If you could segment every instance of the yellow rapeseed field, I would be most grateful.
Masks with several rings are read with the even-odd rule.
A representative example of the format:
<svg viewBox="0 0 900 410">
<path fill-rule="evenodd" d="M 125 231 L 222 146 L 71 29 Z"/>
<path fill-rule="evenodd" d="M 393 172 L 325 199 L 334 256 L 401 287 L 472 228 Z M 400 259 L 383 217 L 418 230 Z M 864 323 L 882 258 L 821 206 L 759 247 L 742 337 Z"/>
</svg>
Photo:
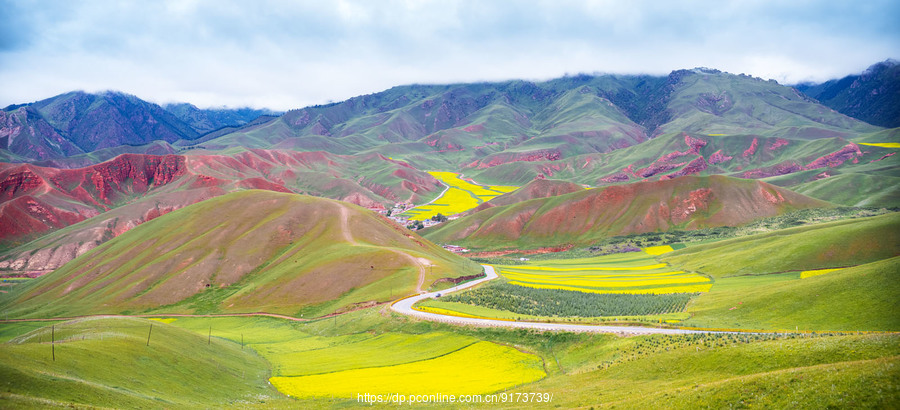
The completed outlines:
<svg viewBox="0 0 900 410">
<path fill-rule="evenodd" d="M 695 283 L 708 283 L 710 279 L 697 275 L 692 274 L 675 277 L 653 278 L 636 277 L 632 278 L 618 278 L 614 279 L 585 277 L 579 278 L 555 278 L 538 279 L 517 277 L 514 275 L 506 275 L 507 279 L 536 284 L 563 285 L 590 288 L 613 288 L 634 287 L 657 286 L 666 286 L 678 284 Z"/>
<path fill-rule="evenodd" d="M 454 394 L 485 394 L 541 379 L 545 376 L 541 359 L 537 356 L 520 352 L 514 348 L 487 342 L 479 342 L 454 352 L 437 358 L 392 366 L 358 369 L 316 375 L 293 377 L 273 377 L 269 380 L 279 391 L 290 396 L 303 398 L 316 397 L 331 397 L 354 398 L 359 394 L 390 394 L 395 393 L 407 395 Z"/>
<path fill-rule="evenodd" d="M 526 283 L 515 281 L 511 281 L 508 283 L 520 286 L 542 289 L 556 289 L 585 292 L 590 293 L 613 294 L 656 294 L 708 292 L 712 286 L 713 283 L 679 286 L 672 286 L 634 289 L 632 288 L 610 290 L 612 289 L 594 289 L 582 287 L 542 284 Z"/>
<path fill-rule="evenodd" d="M 586 266 L 571 268 L 561 268 L 541 266 L 516 266 L 510 269 L 520 270 L 547 271 L 553 272 L 556 271 L 638 271 L 659 269 L 668 266 L 667 264 L 663 263 L 632 267 L 614 266 Z"/>
<path fill-rule="evenodd" d="M 489 190 L 497 191 L 502 193 L 506 193 L 511 192 L 519 188 L 520 187 L 514 186 L 489 186 Z"/>
<path fill-rule="evenodd" d="M 464 313 L 442 308 L 427 306 L 415 306 L 413 309 L 423 312 L 430 313 L 452 316 L 483 319 L 489 319 L 481 316 L 472 315 Z"/>
<path fill-rule="evenodd" d="M 670 252 L 674 250 L 671 245 L 663 245 L 661 246 L 656 246 L 644 248 L 643 251 L 648 254 L 656 256 L 657 255 L 661 255 Z"/>
<path fill-rule="evenodd" d="M 889 142 L 887 143 L 859 143 L 859 145 L 864 145 L 880 147 L 887 148 L 900 148 L 900 143 Z"/>
<path fill-rule="evenodd" d="M 502 194 L 513 191 L 519 187 L 505 186 L 483 186 L 471 183 L 460 178 L 459 174 L 451 172 L 429 172 L 432 176 L 441 181 L 449 187 L 443 195 L 431 203 L 409 210 L 404 213 L 411 220 L 426 220 L 439 213 L 447 216 L 454 215 L 476 207 L 480 204 Z"/>
<path fill-rule="evenodd" d="M 669 265 L 665 263 L 647 263 L 655 260 L 650 253 L 672 250 L 672 246 L 647 247 L 648 252 L 628 255 L 606 255 L 598 257 L 564 260 L 534 261 L 527 265 L 497 266 L 499 273 L 515 285 L 546 289 L 556 289 L 597 293 L 610 293 L 657 294 L 691 292 L 708 292 L 712 284 L 712 280 L 699 274 L 667 269 Z"/>
<path fill-rule="evenodd" d="M 501 269 L 501 272 L 507 277 L 515 277 L 526 280 L 535 279 L 558 280 L 576 278 L 582 279 L 587 278 L 600 280 L 613 279 L 653 278 L 674 277 L 681 275 L 694 275 L 692 274 L 687 274 L 683 271 L 674 271 L 654 273 L 642 273 L 638 274 L 630 273 L 625 273 L 592 275 L 560 275 L 536 274 L 519 272 L 514 270 Z"/>
<path fill-rule="evenodd" d="M 803 271 L 801 273 L 801 279 L 812 277 L 820 275 L 839 270 L 843 269 L 841 268 L 831 268 L 827 269 L 822 269 Z"/>
</svg>

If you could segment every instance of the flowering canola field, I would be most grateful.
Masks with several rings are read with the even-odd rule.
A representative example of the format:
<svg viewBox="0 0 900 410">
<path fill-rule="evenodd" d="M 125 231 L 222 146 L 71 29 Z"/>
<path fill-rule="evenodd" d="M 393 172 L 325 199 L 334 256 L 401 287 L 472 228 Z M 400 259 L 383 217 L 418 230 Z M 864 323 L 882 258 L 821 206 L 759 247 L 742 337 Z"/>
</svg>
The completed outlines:
<svg viewBox="0 0 900 410">
<path fill-rule="evenodd" d="M 408 395 L 427 394 L 482 394 L 494 392 L 517 385 L 535 381 L 544 377 L 543 364 L 539 357 L 521 352 L 514 348 L 482 341 L 445 355 L 430 359 L 389 366 L 366 368 L 295 377 L 274 376 L 269 380 L 278 390 L 290 396 L 302 398 L 321 397 L 337 397 L 354 398 L 358 393 L 389 394 L 396 393 Z"/>
<path fill-rule="evenodd" d="M 357 393 L 446 394 L 476 394 L 492 392 L 541 379 L 545 376 L 542 359 L 538 356 L 462 334 L 446 332 L 428 332 L 417 334 L 398 332 L 371 333 L 363 332 L 332 336 L 321 335 L 321 330 L 333 328 L 332 319 L 303 325 L 280 319 L 252 317 L 231 317 L 227 318 L 178 318 L 173 325 L 201 333 L 205 338 L 209 331 L 213 338 L 224 338 L 251 348 L 272 365 L 271 384 L 283 393 L 295 397 L 330 397 L 355 398 Z M 355 326 L 345 320 L 367 322 L 366 315 L 381 316 L 376 312 L 356 314 L 353 319 L 335 318 L 337 324 Z"/>
<path fill-rule="evenodd" d="M 817 276 L 842 269 L 843 268 L 828 268 L 824 269 L 820 269 L 804 271 L 801 272 L 801 279 Z"/>
<path fill-rule="evenodd" d="M 859 143 L 859 145 L 864 145 L 880 147 L 885 148 L 900 148 L 900 143 L 892 142 L 886 142 L 884 143 Z"/>
<path fill-rule="evenodd" d="M 627 254 L 607 255 L 598 257 L 563 260 L 537 261 L 527 265 L 499 266 L 500 274 L 507 279 L 510 284 L 532 288 L 557 289 L 595 293 L 655 294 L 708 292 L 712 285 L 712 280 L 699 274 L 673 270 L 666 264 L 656 262 L 649 252 Z"/>
<path fill-rule="evenodd" d="M 485 186 L 474 184 L 460 178 L 459 173 L 447 172 L 428 172 L 449 187 L 443 195 L 432 202 L 409 210 L 401 214 L 406 216 L 411 220 L 425 220 L 440 213 L 446 216 L 457 214 L 476 207 L 480 204 L 505 193 L 510 192 L 518 188 L 514 186 Z"/>
</svg>

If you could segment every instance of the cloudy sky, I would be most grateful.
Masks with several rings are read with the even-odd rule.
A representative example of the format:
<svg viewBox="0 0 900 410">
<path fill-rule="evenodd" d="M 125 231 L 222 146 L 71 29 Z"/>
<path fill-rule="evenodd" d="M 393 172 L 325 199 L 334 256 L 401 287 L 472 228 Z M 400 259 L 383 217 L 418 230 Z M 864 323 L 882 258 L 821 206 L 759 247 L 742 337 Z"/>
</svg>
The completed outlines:
<svg viewBox="0 0 900 410">
<path fill-rule="evenodd" d="M 861 71 L 875 62 L 900 57 L 900 2 L 893 0 L 838 1 L 812 0 L 705 1 L 627 0 L 567 1 L 416 0 L 228 1 L 220 0 L 120 1 L 76 0 L 0 0 L 0 106 L 38 100 L 71 90 L 120 90 L 157 103 L 184 101 L 201 106 L 255 106 L 282 110 L 344 99 L 409 83 L 442 83 L 520 79 L 541 80 L 577 73 L 637 73 L 664 74 L 679 68 L 710 67 L 734 73 L 744 73 L 789 84 L 804 81 L 822 81 Z"/>
</svg>

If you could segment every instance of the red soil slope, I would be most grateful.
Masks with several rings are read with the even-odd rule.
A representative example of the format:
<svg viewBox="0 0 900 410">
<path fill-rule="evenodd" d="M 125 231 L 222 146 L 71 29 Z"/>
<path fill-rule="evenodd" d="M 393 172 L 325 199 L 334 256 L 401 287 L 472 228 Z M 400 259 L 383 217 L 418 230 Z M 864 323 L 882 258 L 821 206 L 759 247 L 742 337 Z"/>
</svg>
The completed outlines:
<svg viewBox="0 0 900 410">
<path fill-rule="evenodd" d="M 404 163 L 376 155 L 361 157 L 340 156 L 321 152 L 287 152 L 264 150 L 253 150 L 230 156 L 194 156 L 125 154 L 103 163 L 79 169 L 57 169 L 24 164 L 0 164 L 0 241 L 6 241 L 64 227 L 157 192 L 170 192 L 177 190 L 203 189 L 221 193 L 241 189 L 261 189 L 283 192 L 308 192 L 370 207 L 382 207 L 386 202 L 407 200 L 422 192 L 432 192 L 438 184 L 427 174 L 413 169 Z M 393 173 L 392 185 L 376 182 L 352 169 L 353 165 L 376 161 Z M 309 173 L 325 174 L 330 181 L 317 185 L 308 183 Z"/>
<path fill-rule="evenodd" d="M 405 163 L 374 154 L 362 156 L 344 156 L 320 152 L 293 152 L 270 150 L 253 150 L 230 156 L 219 155 L 195 156 L 126 154 L 96 165 L 75 169 L 61 169 L 22 164 L 0 164 L 0 246 L 12 248 L 53 231 L 102 215 L 80 225 L 22 248 L 17 248 L 0 255 L 0 270 L 29 271 L 52 270 L 103 242 L 147 221 L 188 205 L 230 192 L 246 189 L 262 189 L 271 191 L 305 193 L 337 199 L 371 208 L 381 208 L 386 204 L 405 201 L 419 201 L 419 196 L 440 190 L 440 184 L 427 173 L 416 170 Z"/>
<path fill-rule="evenodd" d="M 493 207 L 513 204 L 536 198 L 543 198 L 571 193 L 585 190 L 580 185 L 566 181 L 556 180 L 536 179 L 514 191 L 501 195 L 481 204 L 472 210 L 466 212 L 464 215 L 469 215 Z"/>
<path fill-rule="evenodd" d="M 722 176 L 699 177 L 687 176 L 668 180 L 636 183 L 589 190 L 488 209 L 426 231 L 425 236 L 436 243 L 461 243 L 477 248 L 494 248 L 515 246 L 526 249 L 573 243 L 586 244 L 609 236 L 679 229 L 696 229 L 704 227 L 740 225 L 764 217 L 773 216 L 794 209 L 829 206 L 826 202 L 813 199 L 760 181 L 744 180 Z"/>
</svg>

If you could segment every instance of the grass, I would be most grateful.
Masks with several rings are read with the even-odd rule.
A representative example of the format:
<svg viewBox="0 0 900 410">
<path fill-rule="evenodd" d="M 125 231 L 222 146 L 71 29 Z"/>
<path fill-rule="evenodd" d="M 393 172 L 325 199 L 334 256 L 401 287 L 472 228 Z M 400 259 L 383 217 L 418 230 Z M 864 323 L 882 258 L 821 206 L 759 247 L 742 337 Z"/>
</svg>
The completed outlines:
<svg viewBox="0 0 900 410">
<path fill-rule="evenodd" d="M 399 332 L 395 324 L 382 333 L 370 326 L 386 325 L 386 320 L 370 308 L 341 318 L 323 319 L 309 323 L 292 322 L 270 318 L 179 318 L 171 323 L 205 335 L 236 341 L 241 340 L 271 364 L 273 377 L 272 382 L 280 391 L 295 397 L 331 397 L 354 398 L 357 392 L 381 392 L 383 378 L 390 377 L 402 385 L 405 372 L 417 372 L 427 379 L 458 386 L 466 391 L 473 388 L 503 388 L 524 382 L 517 374 L 535 375 L 533 368 L 541 369 L 540 357 L 522 353 L 511 348 L 484 342 L 475 337 L 443 331 L 430 331 L 417 333 Z M 486 375 L 471 382 L 454 367 L 454 363 L 464 363 L 468 371 Z M 496 356 L 496 360 L 477 359 L 483 355 Z M 401 389 L 400 385 L 394 384 L 386 387 Z M 390 393 L 407 391 L 400 389 Z"/>
<path fill-rule="evenodd" d="M 303 340 L 278 343 L 256 344 L 250 345 L 273 364 L 275 376 L 301 376 L 337 372 L 355 369 L 399 365 L 434 358 L 461 349 L 479 341 L 473 338 L 450 333 L 436 332 L 423 335 L 412 335 L 400 333 L 387 333 L 363 338 L 359 337 L 351 337 L 329 346 L 316 345 Z"/>
<path fill-rule="evenodd" d="M 786 229 L 701 245 L 693 246 L 661 256 L 661 260 L 686 271 L 699 271 L 717 278 L 730 276 L 764 274 L 770 273 L 844 267 L 882 260 L 897 255 L 900 238 L 900 212 L 872 217 L 854 219 Z"/>
<path fill-rule="evenodd" d="M 900 178 L 892 175 L 876 175 L 861 173 L 843 173 L 826 178 L 802 183 L 793 187 L 796 192 L 813 197 L 827 200 L 833 203 L 851 206 L 882 207 L 893 208 L 900 207 Z M 887 169 L 896 169 L 895 165 Z"/>
<path fill-rule="evenodd" d="M 517 392 L 534 391 L 554 393 L 554 406 L 567 407 L 588 406 L 638 408 L 756 407 L 761 406 L 815 408 L 857 406 L 889 407 L 900 398 L 897 382 L 899 346 L 896 335 L 866 335 L 801 338 L 783 338 L 756 341 L 749 335 L 741 339 L 700 337 L 689 343 L 678 342 L 678 337 L 656 337 L 633 338 L 629 346 L 620 346 L 613 351 L 591 349 L 602 356 L 619 355 L 622 359 L 602 366 L 597 370 L 551 376 L 545 380 L 513 391 Z"/>
<path fill-rule="evenodd" d="M 301 322 L 262 317 L 178 318 L 169 324 L 133 319 L 107 319 L 110 330 L 123 320 L 138 323 L 133 338 L 125 342 L 144 349 L 146 330 L 152 322 L 154 335 L 160 330 L 160 342 L 166 330 L 193 341 L 174 354 L 186 365 L 202 359 L 208 333 L 212 330 L 212 347 L 226 346 L 239 353 L 242 333 L 245 341 L 245 354 L 260 346 L 295 346 L 278 354 L 319 353 L 318 364 L 327 365 L 331 356 L 342 370 L 277 380 L 297 388 L 289 401 L 274 393 L 260 402 L 224 401 L 217 397 L 237 394 L 210 386 L 228 386 L 227 374 L 215 373 L 226 381 L 194 379 L 173 392 L 203 389 L 208 396 L 193 396 L 191 404 L 136 401 L 119 389 L 92 395 L 91 404 L 109 407 L 318 407 L 357 406 L 355 394 L 373 388 L 391 392 L 418 392 L 407 383 L 432 386 L 421 390 L 424 395 L 446 392 L 442 387 L 457 385 L 459 392 L 473 391 L 468 381 L 496 375 L 477 388 L 503 389 L 502 383 L 510 384 L 511 392 L 552 392 L 551 406 L 580 407 L 611 405 L 692 408 L 709 403 L 790 403 L 811 403 L 821 407 L 846 403 L 879 406 L 898 401 L 896 358 L 900 351 L 897 335 L 760 335 L 756 334 L 617 337 L 603 334 L 542 333 L 533 331 L 461 327 L 415 320 L 373 308 L 349 313 L 340 317 Z M 56 380 L 52 390 L 41 385 L 0 394 L 4 406 L 34 407 L 46 397 L 61 405 L 75 402 L 79 394 L 91 395 L 91 387 L 72 386 Z M 353 348 L 362 361 L 365 355 L 401 358 L 404 351 L 430 344 L 441 345 L 447 338 L 473 344 L 449 354 L 410 363 L 350 369 Z M 174 394 L 157 387 L 181 381 L 170 370 L 144 373 L 139 380 L 164 394 Z M 108 369 L 100 364 L 120 358 L 101 349 L 92 353 L 96 373 Z M 216 355 L 223 369 L 235 365 L 230 355 Z M 528 373 L 534 382 L 514 388 L 512 378 L 518 377 L 521 384 Z M 17 323 L 15 334 L 24 332 L 26 323 Z M 57 354 L 66 353 L 67 346 L 57 344 Z M 46 354 L 46 344 L 36 343 L 38 350 Z M 68 372 L 72 363 L 66 362 L 59 372 Z M 53 390 L 69 393 L 47 396 Z M 434 372 L 446 364 L 449 371 Z M 205 371 L 202 366 L 187 373 Z M 124 376 L 121 383 L 134 383 Z M 828 278 L 831 274 L 805 280 Z"/>
<path fill-rule="evenodd" d="M 166 324 L 142 319 L 112 318 L 76 320 L 54 324 L 52 331 L 49 325 L 32 323 L 11 325 L 19 329 L 31 325 L 33 330 L 0 344 L 0 377 L 4 389 L 0 396 L 0 407 L 41 407 L 51 404 L 124 408 L 219 407 L 285 403 L 284 398 L 267 383 L 268 365 L 262 358 L 232 342 L 215 340 L 210 345 L 203 336 Z M 51 355 L 51 332 L 55 338 L 55 361 Z M 1 324 L 6 333 L 8 324 Z M 148 333 L 151 341 L 147 346 Z"/>
<path fill-rule="evenodd" d="M 407 211 L 402 214 L 412 220 L 423 220 L 428 219 L 440 213 L 446 216 L 454 215 L 474 208 L 481 204 L 505 193 L 511 192 L 519 187 L 511 186 L 485 186 L 472 183 L 462 179 L 458 173 L 448 172 L 428 172 L 449 187 L 441 197 L 430 203 Z"/>
<path fill-rule="evenodd" d="M 757 276 L 741 276 L 718 279 L 710 292 L 697 298 L 686 308 L 694 316 L 685 322 L 686 326 L 725 328 L 837 331 L 876 330 L 900 331 L 900 320 L 894 312 L 900 311 L 900 284 L 897 280 L 897 274 L 900 270 L 900 256 L 889 259 L 831 272 L 827 274 L 801 279 L 799 272 Z"/>
<path fill-rule="evenodd" d="M 245 191 L 224 195 L 163 215 L 101 245 L 58 270 L 16 287 L 0 298 L 0 303 L 12 317 L 59 317 L 85 314 L 267 312 L 310 317 L 355 308 L 359 304 L 390 301 L 398 296 L 415 292 L 422 268 L 426 286 L 440 278 L 474 274 L 481 270 L 479 266 L 423 240 L 409 231 L 354 205 L 313 197 L 264 191 Z"/>
</svg>

